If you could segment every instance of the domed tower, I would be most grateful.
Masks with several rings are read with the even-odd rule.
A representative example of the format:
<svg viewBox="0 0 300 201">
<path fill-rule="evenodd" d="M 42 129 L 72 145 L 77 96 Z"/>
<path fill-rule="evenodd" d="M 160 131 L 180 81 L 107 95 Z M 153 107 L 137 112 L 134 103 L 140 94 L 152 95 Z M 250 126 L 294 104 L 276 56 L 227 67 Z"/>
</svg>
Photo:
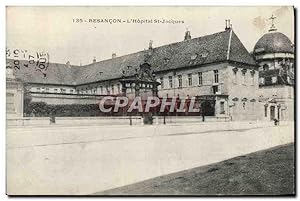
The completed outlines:
<svg viewBox="0 0 300 201">
<path fill-rule="evenodd" d="M 266 85 L 282 84 L 287 85 L 294 85 L 294 47 L 292 43 L 288 37 L 282 33 L 277 31 L 273 23 L 268 33 L 264 34 L 258 41 L 255 45 L 253 53 L 255 59 L 260 66 L 259 70 L 260 84 L 261 86 Z M 272 16 L 271 19 L 273 20 L 276 18 Z"/>
<path fill-rule="evenodd" d="M 259 66 L 259 94 L 261 102 L 265 102 L 264 117 L 267 119 L 293 119 L 293 103 L 294 95 L 293 91 L 294 81 L 294 46 L 289 38 L 281 32 L 278 32 L 274 25 L 274 15 L 270 18 L 272 21 L 272 25 L 268 33 L 264 34 L 255 45 L 253 55 Z M 290 109 L 288 112 L 288 107 L 292 107 Z"/>
</svg>

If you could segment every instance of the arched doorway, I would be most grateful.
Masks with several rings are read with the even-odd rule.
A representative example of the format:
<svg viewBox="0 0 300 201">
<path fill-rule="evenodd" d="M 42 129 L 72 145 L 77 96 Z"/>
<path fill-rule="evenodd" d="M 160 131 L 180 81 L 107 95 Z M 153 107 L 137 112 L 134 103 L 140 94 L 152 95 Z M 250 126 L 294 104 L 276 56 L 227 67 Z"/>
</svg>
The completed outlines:
<svg viewBox="0 0 300 201">
<path fill-rule="evenodd" d="M 202 115 L 209 116 L 214 116 L 215 114 L 215 112 L 214 101 L 206 101 L 208 100 L 204 101 L 201 105 L 201 111 Z"/>
</svg>

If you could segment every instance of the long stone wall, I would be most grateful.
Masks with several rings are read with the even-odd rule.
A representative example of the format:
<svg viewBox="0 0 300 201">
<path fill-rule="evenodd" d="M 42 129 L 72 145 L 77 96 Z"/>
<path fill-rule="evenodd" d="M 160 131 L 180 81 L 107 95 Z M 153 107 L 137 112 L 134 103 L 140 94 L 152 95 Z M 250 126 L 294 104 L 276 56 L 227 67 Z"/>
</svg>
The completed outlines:
<svg viewBox="0 0 300 201">
<path fill-rule="evenodd" d="M 31 102 L 44 102 L 51 105 L 55 105 L 74 104 L 98 104 L 101 99 L 104 96 L 100 95 L 92 95 L 72 94 L 64 94 L 44 93 L 31 93 Z"/>
</svg>

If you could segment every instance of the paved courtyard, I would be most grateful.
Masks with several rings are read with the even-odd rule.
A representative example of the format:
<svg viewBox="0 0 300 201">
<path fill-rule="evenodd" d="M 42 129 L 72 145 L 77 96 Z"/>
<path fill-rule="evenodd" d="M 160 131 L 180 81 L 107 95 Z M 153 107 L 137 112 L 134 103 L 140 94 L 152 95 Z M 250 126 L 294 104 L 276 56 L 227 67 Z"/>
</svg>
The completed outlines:
<svg viewBox="0 0 300 201">
<path fill-rule="evenodd" d="M 7 128 L 7 188 L 8 194 L 41 194 L 45 195 L 58 194 L 89 194 L 130 184 L 163 175 L 213 163 L 268 148 L 289 143 L 294 141 L 294 128 L 292 122 L 287 122 L 275 127 L 272 123 L 254 122 L 212 122 L 208 123 L 174 125 L 131 126 L 105 126 L 89 125 L 29 127 Z"/>
</svg>

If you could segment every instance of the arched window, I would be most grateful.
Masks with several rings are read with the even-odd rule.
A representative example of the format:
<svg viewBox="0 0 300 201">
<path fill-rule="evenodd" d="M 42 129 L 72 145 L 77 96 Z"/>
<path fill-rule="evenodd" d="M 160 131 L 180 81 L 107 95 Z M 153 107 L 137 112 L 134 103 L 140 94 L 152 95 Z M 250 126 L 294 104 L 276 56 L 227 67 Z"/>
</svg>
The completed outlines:
<svg viewBox="0 0 300 201">
<path fill-rule="evenodd" d="M 263 67 L 263 69 L 264 71 L 269 70 L 269 65 L 268 64 L 264 64 Z"/>
</svg>

